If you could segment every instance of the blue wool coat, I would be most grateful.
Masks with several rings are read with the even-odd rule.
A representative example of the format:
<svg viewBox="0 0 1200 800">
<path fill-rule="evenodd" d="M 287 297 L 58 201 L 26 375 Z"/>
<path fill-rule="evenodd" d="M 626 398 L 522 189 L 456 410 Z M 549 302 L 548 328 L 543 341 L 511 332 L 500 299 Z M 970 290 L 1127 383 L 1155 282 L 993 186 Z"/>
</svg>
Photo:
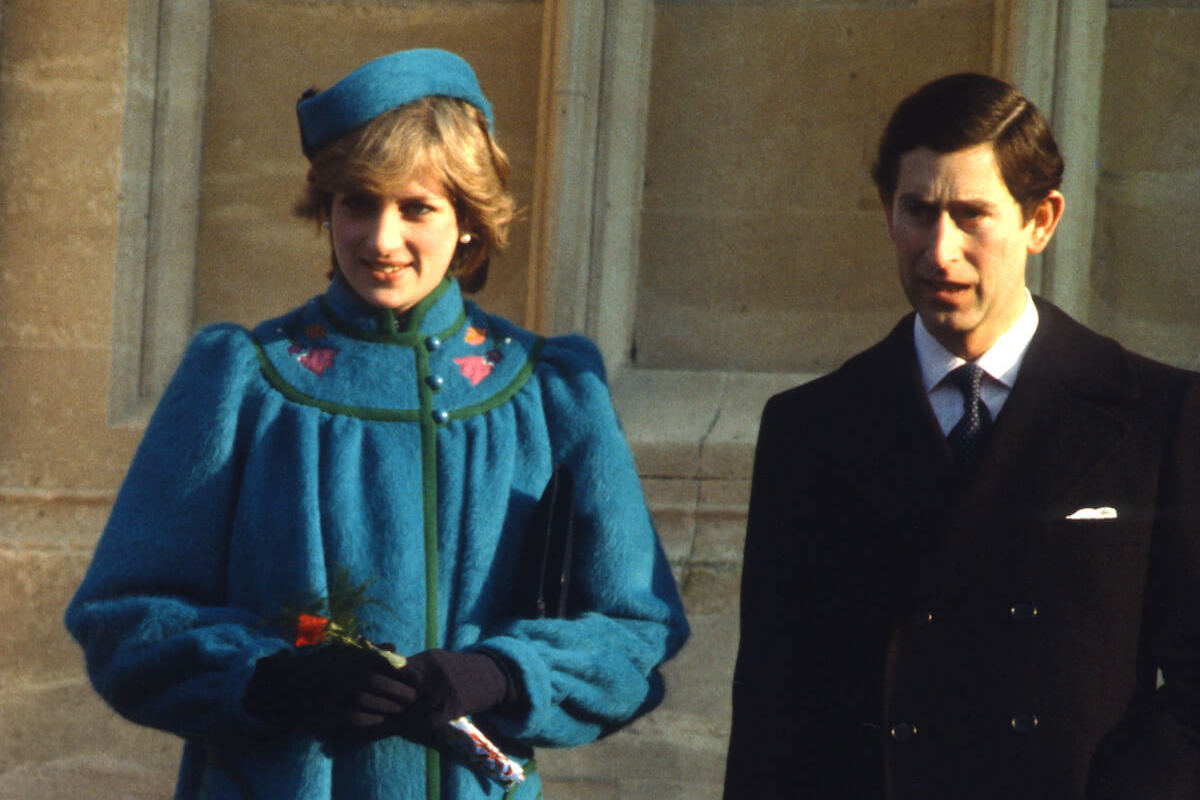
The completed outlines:
<svg viewBox="0 0 1200 800">
<path fill-rule="evenodd" d="M 66 624 L 85 649 L 90 678 L 100 695 L 127 718 L 186 738 L 176 798 L 346 799 L 500 798 L 505 792 L 457 759 L 396 737 L 369 744 L 333 745 L 268 725 L 244 713 L 241 698 L 258 659 L 292 645 L 266 621 L 310 597 L 327 595 L 338 579 L 367 588 L 358 616 L 363 634 L 410 654 L 432 647 L 492 650 L 511 660 L 528 703 L 520 711 L 477 715 L 476 722 L 523 762 L 537 745 L 566 746 L 592 741 L 656 706 L 664 691 L 657 667 L 681 648 L 688 632 L 675 585 L 643 500 L 635 467 L 612 408 L 598 351 L 581 336 L 541 339 L 462 300 L 456 282 L 448 279 L 412 311 L 406 330 L 336 279 L 326 294 L 250 332 L 233 324 L 212 326 L 196 335 L 147 428 L 83 583 L 67 611 Z M 513 579 L 526 523 L 556 463 L 570 466 L 577 486 L 572 611 L 565 619 L 519 619 L 512 610 Z M 536 771 L 510 798 L 539 797 Z"/>
</svg>

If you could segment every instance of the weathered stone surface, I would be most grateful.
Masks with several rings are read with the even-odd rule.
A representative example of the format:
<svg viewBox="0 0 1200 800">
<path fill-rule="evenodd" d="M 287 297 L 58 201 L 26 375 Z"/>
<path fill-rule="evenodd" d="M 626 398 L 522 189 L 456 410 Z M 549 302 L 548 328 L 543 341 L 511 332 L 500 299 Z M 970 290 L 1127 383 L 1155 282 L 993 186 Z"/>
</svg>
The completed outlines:
<svg viewBox="0 0 1200 800">
<path fill-rule="evenodd" d="M 0 800 L 57 800 L 86 797 L 90 800 L 162 800 L 173 795 L 174 787 L 174 771 L 149 770 L 137 762 L 121 761 L 104 756 L 79 756 L 47 762 L 22 765 L 0 776 Z"/>
<path fill-rule="evenodd" d="M 1200 215 L 1200 47 L 1200 7 L 1166 4 L 1135 4 L 1111 9 L 1107 22 L 1102 97 L 1099 177 L 1091 313 L 1093 324 L 1128 346 L 1160 360 L 1196 369 L 1200 367 L 1200 271 L 1196 270 L 1194 254 L 1200 249 L 1200 230 L 1194 222 Z"/>
<path fill-rule="evenodd" d="M 803 372 L 828 370 L 879 337 L 906 306 L 897 281 L 881 208 L 868 176 L 879 131 L 893 104 L 922 81 L 956 69 L 989 69 L 995 13 L 993 2 L 962 0 L 924 4 L 854 3 L 713 3 L 665 2 L 656 4 L 643 218 L 641 248 L 636 329 L 638 365 L 656 368 Z"/>
<path fill-rule="evenodd" d="M 133 786 L 143 784 L 148 787 L 172 786 L 178 763 L 180 744 L 174 737 L 129 723 L 112 712 L 94 693 L 82 677 L 46 683 L 25 682 L 0 688 L 0 705 L 5 711 L 0 717 L 0 793 L 13 790 L 10 777 L 16 786 L 28 786 L 42 780 L 53 786 L 76 785 L 76 791 L 40 795 L 44 797 L 93 797 L 85 788 L 94 779 L 102 784 L 131 778 Z M 74 663 L 81 676 L 80 659 Z M 17 792 L 6 796 L 24 797 Z"/>
</svg>

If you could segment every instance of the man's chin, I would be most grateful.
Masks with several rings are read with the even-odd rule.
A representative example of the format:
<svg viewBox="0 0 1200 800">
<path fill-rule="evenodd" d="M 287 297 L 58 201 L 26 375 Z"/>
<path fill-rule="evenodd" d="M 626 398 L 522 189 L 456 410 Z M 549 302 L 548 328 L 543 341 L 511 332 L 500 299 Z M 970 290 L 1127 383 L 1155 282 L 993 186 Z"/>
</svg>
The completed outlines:
<svg viewBox="0 0 1200 800">
<path fill-rule="evenodd" d="M 967 335 L 978 326 L 978 315 L 962 309 L 953 309 L 927 308 L 920 311 L 921 318 L 926 328 L 938 339 L 959 339 Z"/>
</svg>

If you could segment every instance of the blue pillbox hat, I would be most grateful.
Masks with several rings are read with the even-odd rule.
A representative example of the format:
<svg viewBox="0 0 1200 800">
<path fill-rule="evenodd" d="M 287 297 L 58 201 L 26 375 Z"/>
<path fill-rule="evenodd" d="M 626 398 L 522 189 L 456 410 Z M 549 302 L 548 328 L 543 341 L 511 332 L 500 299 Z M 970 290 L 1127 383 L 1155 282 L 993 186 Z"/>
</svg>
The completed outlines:
<svg viewBox="0 0 1200 800">
<path fill-rule="evenodd" d="M 466 101 L 480 110 L 491 126 L 495 126 L 491 106 L 483 94 L 474 72 L 468 63 L 456 54 L 441 49 L 412 49 L 393 53 L 373 60 L 359 67 L 325 90 L 305 93 L 297 104 L 303 151 L 309 158 L 324 146 L 387 111 L 427 96 L 446 96 Z"/>
</svg>

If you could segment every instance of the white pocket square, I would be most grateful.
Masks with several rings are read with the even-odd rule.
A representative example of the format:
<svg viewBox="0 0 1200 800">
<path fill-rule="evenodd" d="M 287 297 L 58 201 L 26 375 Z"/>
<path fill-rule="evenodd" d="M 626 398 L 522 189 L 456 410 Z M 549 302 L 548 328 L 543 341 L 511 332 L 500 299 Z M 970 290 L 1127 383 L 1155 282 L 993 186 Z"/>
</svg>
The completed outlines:
<svg viewBox="0 0 1200 800">
<path fill-rule="evenodd" d="M 1112 507 L 1100 507 L 1098 508 L 1081 508 L 1066 517 L 1069 520 L 1103 520 L 1116 519 L 1118 515 L 1116 509 Z"/>
</svg>

